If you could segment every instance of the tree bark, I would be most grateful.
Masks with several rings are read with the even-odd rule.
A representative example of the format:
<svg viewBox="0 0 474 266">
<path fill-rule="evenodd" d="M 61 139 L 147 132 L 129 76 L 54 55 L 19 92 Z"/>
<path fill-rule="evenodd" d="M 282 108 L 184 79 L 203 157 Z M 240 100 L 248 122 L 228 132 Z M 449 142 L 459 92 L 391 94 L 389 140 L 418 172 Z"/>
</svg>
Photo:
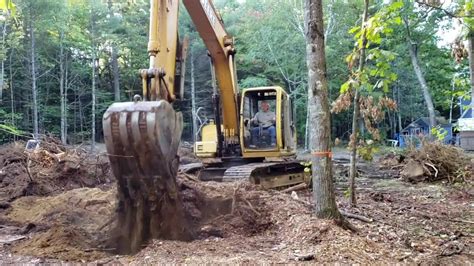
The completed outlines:
<svg viewBox="0 0 474 266">
<path fill-rule="evenodd" d="M 469 62 L 469 66 L 471 82 L 470 81 L 471 89 L 471 107 L 473 110 L 474 113 L 474 30 L 470 30 L 468 34 L 468 42 Z"/>
<path fill-rule="evenodd" d="M 60 122 L 61 136 L 61 142 L 66 145 L 67 141 L 66 136 L 67 136 L 66 131 L 66 114 L 65 107 L 66 109 L 65 86 L 65 80 L 64 59 L 64 31 L 62 28 L 60 35 L 60 51 L 59 56 L 60 78 L 60 92 L 61 114 Z"/>
<path fill-rule="evenodd" d="M 118 54 L 116 45 L 115 44 L 112 46 L 111 61 L 113 76 L 114 96 L 114 101 L 119 102 L 121 97 L 120 96 L 120 77 L 118 59 Z"/>
<path fill-rule="evenodd" d="M 304 147 L 305 151 L 309 151 L 309 119 L 310 115 L 309 108 L 309 104 L 307 104 L 307 110 L 305 126 L 305 132 Z"/>
<path fill-rule="evenodd" d="M 413 68 L 419 82 L 428 111 L 429 115 L 430 124 L 430 128 L 435 127 L 437 123 L 436 120 L 436 116 L 434 106 L 428 85 L 425 78 L 421 68 L 417 52 L 417 44 L 413 41 L 411 37 L 411 33 L 408 20 L 405 18 L 403 18 L 407 32 L 407 44 Z M 431 135 L 431 129 L 430 131 Z"/>
<path fill-rule="evenodd" d="M 9 61 L 9 70 L 10 88 L 10 95 L 11 113 L 11 125 L 14 126 L 15 126 L 15 112 L 14 99 L 13 80 L 13 69 L 12 65 L 13 57 L 13 52 L 14 51 L 10 50 Z M 16 136 L 14 136 L 14 140 L 16 140 Z"/>
<path fill-rule="evenodd" d="M 91 129 L 91 151 L 95 151 L 96 133 L 96 63 L 97 65 L 96 58 L 96 52 L 97 48 L 95 42 L 95 27 L 94 2 L 95 1 L 91 0 L 91 35 L 92 57 L 92 93 L 91 114 L 92 118 Z"/>
<path fill-rule="evenodd" d="M 116 44 L 112 41 L 111 57 L 112 75 L 113 82 L 114 96 L 114 101 L 119 103 L 120 99 L 120 83 L 119 70 L 118 57 L 118 53 Z M 113 1 L 108 1 L 109 15 L 111 19 L 114 17 L 113 5 Z"/>
<path fill-rule="evenodd" d="M 95 151 L 96 133 L 96 113 L 95 115 L 96 109 L 96 54 L 95 47 L 93 48 L 92 59 L 92 104 L 91 117 L 92 115 L 91 134 L 91 151 Z"/>
<path fill-rule="evenodd" d="M 356 206 L 356 191 L 355 178 L 357 174 L 356 162 L 357 158 L 357 145 L 359 137 L 359 133 L 358 120 L 360 116 L 360 94 L 359 89 L 355 89 L 354 96 L 354 108 L 352 122 L 352 131 L 350 143 L 351 144 L 349 178 L 350 206 Z M 362 39 L 362 46 L 359 52 L 360 53 L 359 60 L 358 72 L 361 73 L 365 66 L 365 59 L 367 39 L 366 38 L 366 26 L 365 24 L 368 19 L 368 12 L 369 0 L 364 0 L 364 9 L 362 25 L 363 32 Z"/>
<path fill-rule="evenodd" d="M 397 134 L 398 132 L 399 136 L 401 136 L 401 132 L 403 128 L 402 127 L 401 109 L 400 92 L 400 88 L 401 87 L 397 86 L 397 105 L 398 109 L 397 113 L 398 117 L 398 130 Z"/>
<path fill-rule="evenodd" d="M 195 144 L 197 140 L 197 127 L 196 106 L 196 101 L 195 80 L 195 74 L 194 53 L 194 49 L 191 49 L 191 68 L 190 72 L 191 78 L 191 90 L 192 110 L 192 120 L 193 130 L 192 128 L 193 136 L 193 140 Z"/>
<path fill-rule="evenodd" d="M 423 73 L 422 72 L 420 64 L 416 49 L 414 43 L 413 45 L 410 40 L 410 42 L 408 43 L 410 55 L 413 67 L 418 80 L 420 84 L 424 99 L 428 110 L 430 123 L 430 127 L 432 128 L 436 126 L 436 118 L 435 111 L 431 95 L 430 96 L 429 88 Z"/>
<path fill-rule="evenodd" d="M 4 82 L 5 68 L 5 57 L 1 62 L 0 81 L 0 103 L 2 103 L 3 99 Z M 3 26 L 2 37 L 2 50 L 4 50 L 6 49 L 5 45 L 5 41 L 7 32 L 7 29 L 8 17 L 7 17 L 4 22 Z"/>
<path fill-rule="evenodd" d="M 453 114 L 454 101 L 455 99 L 454 94 L 455 88 L 455 84 L 454 79 L 451 83 L 451 89 L 452 93 L 450 102 L 449 119 L 449 124 L 453 123 L 452 122 Z"/>
<path fill-rule="evenodd" d="M 64 131 L 66 141 L 67 143 L 68 137 L 68 132 L 69 128 L 68 121 L 69 114 L 68 101 L 68 96 L 69 84 L 69 63 L 68 54 L 65 55 L 64 69 L 65 67 L 64 90 L 64 105 L 65 103 L 64 110 Z"/>
<path fill-rule="evenodd" d="M 30 47 L 31 51 L 30 52 L 31 60 L 30 64 L 31 70 L 32 87 L 33 115 L 33 123 L 34 127 L 33 132 L 34 139 L 37 139 L 39 136 L 38 112 L 37 90 L 37 86 L 36 59 L 36 48 L 35 37 L 32 18 L 31 13 L 30 16 L 29 26 L 30 36 Z"/>
<path fill-rule="evenodd" d="M 313 195 L 315 202 L 316 215 L 321 218 L 329 218 L 340 219 L 341 215 L 336 205 L 332 175 L 331 147 L 330 120 L 330 112 L 328 94 L 328 88 L 325 51 L 322 0 L 305 0 L 305 29 L 308 75 L 308 91 L 309 119 L 311 125 L 318 125 L 310 127 L 310 140 L 309 144 L 313 154 L 311 161 L 313 174 L 312 178 L 313 186 Z"/>
</svg>

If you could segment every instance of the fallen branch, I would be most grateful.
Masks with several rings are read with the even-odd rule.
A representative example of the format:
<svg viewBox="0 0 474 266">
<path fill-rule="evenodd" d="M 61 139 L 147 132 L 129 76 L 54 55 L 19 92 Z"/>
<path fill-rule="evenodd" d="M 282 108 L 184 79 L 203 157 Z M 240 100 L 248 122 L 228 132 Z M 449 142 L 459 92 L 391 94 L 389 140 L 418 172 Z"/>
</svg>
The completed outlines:
<svg viewBox="0 0 474 266">
<path fill-rule="evenodd" d="M 100 231 L 105 228 L 112 224 L 117 218 L 116 216 L 112 216 L 112 217 L 101 226 L 100 226 L 98 230 Z"/>
<path fill-rule="evenodd" d="M 200 181 L 199 179 L 184 172 L 181 172 L 180 174 L 189 180 L 194 182 L 198 182 Z"/>
<path fill-rule="evenodd" d="M 295 185 L 286 189 L 282 190 L 283 193 L 286 193 L 300 190 L 305 189 L 308 187 L 306 183 L 302 183 Z"/>
<path fill-rule="evenodd" d="M 461 223 L 474 224 L 474 221 L 463 220 L 457 219 L 452 219 L 449 221 L 457 222 Z"/>
<path fill-rule="evenodd" d="M 437 178 L 438 174 L 439 171 L 437 169 L 434 165 L 427 162 L 425 162 L 425 165 L 430 166 L 435 172 L 435 176 L 434 174 L 435 178 Z"/>
<path fill-rule="evenodd" d="M 344 216 L 348 218 L 351 218 L 355 219 L 368 223 L 372 223 L 373 221 L 373 219 L 368 218 L 364 216 L 359 215 L 346 212 L 341 210 L 340 213 Z"/>
<path fill-rule="evenodd" d="M 260 213 L 257 211 L 255 209 L 252 205 L 248 200 L 245 200 L 245 201 L 251 210 L 258 216 L 260 216 Z"/>
</svg>

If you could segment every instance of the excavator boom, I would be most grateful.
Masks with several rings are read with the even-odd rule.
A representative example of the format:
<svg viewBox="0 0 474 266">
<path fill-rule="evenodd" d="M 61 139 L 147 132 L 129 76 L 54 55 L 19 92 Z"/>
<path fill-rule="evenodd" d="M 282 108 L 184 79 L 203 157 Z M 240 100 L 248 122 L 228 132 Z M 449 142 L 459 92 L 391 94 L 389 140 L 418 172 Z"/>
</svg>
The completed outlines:
<svg viewBox="0 0 474 266">
<path fill-rule="evenodd" d="M 209 52 L 214 68 L 216 74 L 216 78 L 219 85 L 219 92 L 222 103 L 222 123 L 224 130 L 224 135 L 228 137 L 237 136 L 238 132 L 238 126 L 237 101 L 238 89 L 236 83 L 235 65 L 234 58 L 235 50 L 233 37 L 228 34 L 225 29 L 222 22 L 210 0 L 182 0 L 195 26 L 206 46 Z"/>
<path fill-rule="evenodd" d="M 187 49 L 187 39 L 180 43 L 178 36 L 178 0 L 150 0 L 150 17 L 148 51 L 149 63 L 148 68 L 139 71 L 142 82 L 142 95 L 136 95 L 133 102 L 115 103 L 108 108 L 103 117 L 104 137 L 109 158 L 118 186 L 118 212 L 117 240 L 119 252 L 128 253 L 138 251 L 143 243 L 151 238 L 188 239 L 192 238 L 192 233 L 187 225 L 176 182 L 179 159 L 177 153 L 182 131 L 182 114 L 173 110 L 172 103 L 177 99 L 182 98 L 185 67 L 185 57 Z M 232 38 L 228 36 L 211 2 L 207 0 L 185 0 L 184 3 L 208 49 L 215 66 L 224 108 L 222 123 L 226 136 L 238 134 L 237 100 L 235 95 L 237 91 L 233 57 L 234 50 Z"/>
</svg>

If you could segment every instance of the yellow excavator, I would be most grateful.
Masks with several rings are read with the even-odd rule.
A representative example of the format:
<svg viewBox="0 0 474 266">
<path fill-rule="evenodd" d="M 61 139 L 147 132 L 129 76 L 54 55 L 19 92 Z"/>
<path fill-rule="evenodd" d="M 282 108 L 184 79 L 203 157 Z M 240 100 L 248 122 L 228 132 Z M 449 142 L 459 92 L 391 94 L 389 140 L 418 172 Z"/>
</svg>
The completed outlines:
<svg viewBox="0 0 474 266">
<path fill-rule="evenodd" d="M 144 241 L 150 238 L 190 239 L 192 234 L 187 225 L 176 179 L 179 163 L 177 154 L 183 126 L 182 114 L 174 110 L 173 102 L 183 98 L 185 66 L 188 42 L 185 38 L 181 43 L 178 37 L 178 16 L 179 0 L 150 0 L 150 17 L 148 51 L 149 57 L 149 67 L 139 71 L 142 82 L 142 95 L 135 95 L 132 102 L 114 103 L 108 108 L 103 117 L 104 138 L 112 169 L 118 184 L 118 251 L 123 252 L 133 252 L 139 250 Z M 208 50 L 216 83 L 213 95 L 214 120 L 202 127 L 200 140 L 194 143 L 194 153 L 204 161 L 199 176 L 201 180 L 230 180 L 247 179 L 266 188 L 289 186 L 307 181 L 304 166 L 295 160 L 296 148 L 296 129 L 293 121 L 294 117 L 291 98 L 280 86 L 239 89 L 237 85 L 234 38 L 227 33 L 219 16 L 210 0 L 182 0 Z M 259 106 L 265 106 L 264 117 L 273 117 L 263 126 L 260 122 Z"/>
</svg>

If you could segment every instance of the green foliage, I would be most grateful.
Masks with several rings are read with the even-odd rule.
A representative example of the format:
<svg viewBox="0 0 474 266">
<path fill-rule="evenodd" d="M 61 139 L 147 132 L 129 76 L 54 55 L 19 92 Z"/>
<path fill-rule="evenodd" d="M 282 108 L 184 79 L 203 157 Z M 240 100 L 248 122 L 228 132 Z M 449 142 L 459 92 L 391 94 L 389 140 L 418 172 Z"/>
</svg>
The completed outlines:
<svg viewBox="0 0 474 266">
<path fill-rule="evenodd" d="M 110 63 L 111 47 L 117 47 L 122 99 L 128 100 L 142 89 L 136 70 L 148 67 L 147 50 L 149 1 L 115 1 L 109 6 L 107 1 L 73 0 L 2 0 L 0 5 L 14 3 L 17 9 L 15 18 L 8 17 L 0 23 L 0 28 L 6 27 L 4 47 L 0 49 L 0 61 L 4 62 L 5 81 L 0 109 L 0 123 L 24 132 L 32 131 L 31 98 L 30 37 L 28 25 L 33 18 L 37 50 L 38 94 L 41 132 L 58 134 L 60 126 L 59 63 L 59 48 L 64 47 L 65 65 L 67 72 L 67 121 L 70 143 L 89 140 L 91 129 L 91 58 L 95 48 L 99 59 L 96 120 L 98 137 L 101 137 L 101 114 L 113 100 L 112 72 Z M 418 51 L 436 107 L 440 114 L 447 117 L 452 98 L 468 96 L 470 78 L 466 59 L 456 66 L 450 56 L 450 50 L 439 46 L 438 30 L 444 25 L 441 20 L 445 15 L 442 11 L 414 8 L 413 1 L 405 1 L 406 5 L 402 7 L 402 1 L 393 1 L 389 6 L 375 0 L 370 8 L 370 19 L 365 26 L 368 38 L 366 68 L 360 73 L 356 72 L 362 32 L 359 25 L 364 1 L 358 0 L 324 0 L 327 68 L 331 101 L 341 94 L 358 88 L 364 97 L 373 96 L 376 106 L 380 97 L 389 96 L 398 101 L 398 111 L 384 114 L 378 126 L 392 133 L 399 113 L 403 127 L 427 113 L 414 76 L 406 48 L 406 33 L 401 25 L 400 12 L 415 22 L 412 27 L 413 38 L 418 44 Z M 296 109 L 296 125 L 300 143 L 306 130 L 307 76 L 303 1 L 261 0 L 236 1 L 214 0 L 215 5 L 222 17 L 227 30 L 236 39 L 238 80 L 240 88 L 274 85 L 280 85 L 289 91 Z M 206 50 L 183 5 L 180 12 L 179 32 L 180 40 L 186 35 L 190 37 L 194 64 L 198 103 L 207 117 L 212 119 L 211 88 L 211 75 Z M 188 137 L 191 123 L 190 106 L 190 56 L 188 56 L 185 99 L 174 104 L 183 114 L 186 122 L 184 135 Z M 350 111 L 333 115 L 331 120 L 333 136 L 348 139 L 351 121 Z M 455 1 L 450 8 L 467 25 L 473 25 L 472 18 L 463 16 L 472 11 L 472 1 Z M 13 135 L 2 130 L 0 142 L 11 140 Z M 453 108 L 453 118 L 458 118 L 460 108 Z M 391 134 L 382 131 L 382 136 Z M 94 30 L 90 29 L 94 21 Z M 97 47 L 91 47 L 94 41 Z"/>
<path fill-rule="evenodd" d="M 431 131 L 432 136 L 434 136 L 437 140 L 443 142 L 446 137 L 448 133 L 448 131 L 440 126 L 439 125 L 437 126 L 432 128 Z"/>
<path fill-rule="evenodd" d="M 392 71 L 391 63 L 395 60 L 397 54 L 388 50 L 383 49 L 383 43 L 384 39 L 389 38 L 393 35 L 394 27 L 401 24 L 400 10 L 403 6 L 403 1 L 396 1 L 389 5 L 383 7 L 370 17 L 363 27 L 357 26 L 348 31 L 353 34 L 357 45 L 353 51 L 346 57 L 346 61 L 352 71 L 352 78 L 341 86 L 340 92 L 345 93 L 352 89 L 365 89 L 369 94 L 376 90 L 380 90 L 385 93 L 389 93 L 389 85 L 398 79 L 397 74 Z M 364 69 L 354 71 L 353 66 L 357 65 L 357 60 L 359 60 L 359 52 L 362 48 L 366 48 L 366 57 Z M 366 38 L 365 47 L 363 47 L 364 38 Z"/>
<path fill-rule="evenodd" d="M 15 17 L 16 15 L 16 6 L 13 2 L 12 0 L 0 0 L 0 10 L 7 11 L 11 16 Z"/>
<path fill-rule="evenodd" d="M 361 157 L 363 160 L 368 161 L 372 161 L 374 157 L 374 155 L 380 151 L 380 148 L 378 144 L 372 140 L 367 140 L 365 144 L 358 147 L 357 152 L 360 158 Z"/>
</svg>

